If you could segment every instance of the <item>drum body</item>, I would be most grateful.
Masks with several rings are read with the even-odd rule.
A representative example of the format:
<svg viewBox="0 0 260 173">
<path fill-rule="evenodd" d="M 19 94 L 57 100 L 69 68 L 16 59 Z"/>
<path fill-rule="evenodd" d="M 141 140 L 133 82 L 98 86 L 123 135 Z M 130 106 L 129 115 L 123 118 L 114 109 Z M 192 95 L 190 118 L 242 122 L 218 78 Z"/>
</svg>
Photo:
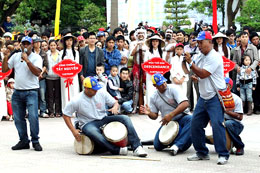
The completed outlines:
<svg viewBox="0 0 260 173">
<path fill-rule="evenodd" d="M 80 134 L 81 138 L 81 140 L 79 143 L 75 138 L 74 144 L 74 148 L 77 153 L 83 155 L 87 155 L 92 153 L 94 149 L 94 143 L 89 137 L 84 135 L 85 134 Z"/>
<path fill-rule="evenodd" d="M 115 121 L 107 124 L 103 129 L 103 134 L 107 140 L 115 145 L 121 147 L 125 147 L 128 143 L 127 134 L 127 129 L 124 124 L 120 123 L 122 122 Z"/>
<path fill-rule="evenodd" d="M 206 137 L 210 143 L 210 144 L 214 144 L 213 134 L 212 132 L 212 128 L 210 127 L 208 127 L 209 125 L 206 127 Z M 231 148 L 233 147 L 233 144 L 231 140 L 230 136 L 227 131 L 228 130 L 225 130 L 226 140 L 226 147 L 228 151 L 232 149 Z"/>
<path fill-rule="evenodd" d="M 170 121 L 167 125 L 164 125 L 161 129 L 159 133 L 159 140 L 162 144 L 167 145 L 171 144 L 174 140 L 178 134 L 179 130 L 179 126 L 178 122 L 174 121 Z"/>
</svg>

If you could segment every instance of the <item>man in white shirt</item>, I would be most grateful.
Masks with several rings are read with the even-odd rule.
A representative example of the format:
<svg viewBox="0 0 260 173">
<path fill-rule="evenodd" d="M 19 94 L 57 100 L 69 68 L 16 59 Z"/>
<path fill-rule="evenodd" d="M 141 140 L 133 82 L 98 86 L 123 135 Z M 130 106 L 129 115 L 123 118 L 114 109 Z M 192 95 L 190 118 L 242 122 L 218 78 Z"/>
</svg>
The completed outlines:
<svg viewBox="0 0 260 173">
<path fill-rule="evenodd" d="M 42 70 L 42 59 L 39 55 L 32 52 L 32 39 L 26 35 L 22 40 L 21 43 L 22 52 L 18 52 L 11 56 L 8 61 L 8 56 L 5 57 L 3 63 L 3 72 L 6 72 L 10 69 L 14 68 L 15 72 L 15 90 L 12 97 L 12 105 L 14 116 L 15 125 L 18 131 L 19 136 L 20 140 L 16 145 L 12 147 L 12 150 L 30 149 L 28 136 L 27 131 L 27 124 L 25 118 L 27 108 L 28 112 L 28 119 L 30 123 L 31 139 L 33 147 L 36 151 L 42 151 L 42 148 L 39 142 L 39 132 L 38 109 L 38 94 L 39 82 L 38 77 Z"/>
<path fill-rule="evenodd" d="M 100 129 L 103 125 L 107 124 L 114 121 L 118 121 L 122 123 L 126 126 L 128 133 L 128 140 L 130 144 L 133 149 L 135 156 L 144 157 L 148 155 L 142 147 L 140 140 L 135 130 L 129 117 L 124 115 L 117 115 L 108 116 L 106 112 L 110 112 L 113 114 L 117 114 L 119 106 L 118 102 L 107 92 L 103 90 L 98 90 L 102 88 L 102 87 L 98 82 L 96 78 L 92 77 L 86 77 L 83 82 L 84 90 L 76 97 L 67 104 L 64 110 L 63 115 L 66 124 L 71 131 L 77 141 L 81 140 L 80 133 L 79 135 L 80 130 L 74 128 L 71 121 L 71 118 L 75 112 L 78 120 L 81 131 L 87 136 L 100 146 L 102 146 L 113 154 L 127 155 L 128 150 L 127 147 L 119 147 L 108 142 L 103 135 Z M 107 110 L 106 107 L 113 107 Z"/>
<path fill-rule="evenodd" d="M 189 53 L 186 53 L 185 56 L 187 62 L 197 77 L 193 79 L 198 80 L 200 96 L 198 102 L 194 111 L 192 120 L 191 125 L 191 133 L 193 145 L 197 153 L 187 158 L 190 161 L 205 160 L 209 160 L 210 158 L 208 154 L 209 151 L 205 144 L 205 131 L 204 129 L 207 125 L 210 120 L 211 122 L 213 133 L 214 143 L 215 149 L 219 156 L 217 164 L 222 165 L 227 163 L 229 157 L 229 153 L 226 147 L 226 142 L 225 129 L 223 124 L 224 120 L 224 113 L 216 92 L 213 85 L 219 90 L 224 90 L 226 87 L 224 76 L 223 61 L 221 55 L 216 52 L 213 48 L 212 37 L 209 32 L 205 31 L 201 31 L 196 39 L 198 42 L 198 46 L 201 52 L 201 56 L 197 58 L 195 62 L 193 62 Z"/>
<path fill-rule="evenodd" d="M 157 119 L 159 115 L 159 112 L 161 112 L 162 120 L 161 119 L 162 125 L 158 130 L 154 139 L 154 147 L 157 151 L 161 151 L 165 148 L 169 147 L 172 154 L 174 157 L 180 151 L 182 152 L 187 150 L 192 144 L 191 139 L 190 126 L 191 128 L 191 120 L 192 116 L 190 114 L 189 110 L 187 109 L 189 105 L 187 97 L 182 92 L 180 88 L 171 86 L 172 85 L 167 85 L 166 80 L 161 74 L 156 73 L 152 77 L 153 84 L 156 86 L 156 90 L 151 97 L 149 105 L 141 106 L 141 113 L 148 115 L 150 119 Z M 177 121 L 179 125 L 179 130 L 178 134 L 174 140 L 168 145 L 161 143 L 159 139 L 159 134 L 163 125 L 167 125 L 171 121 Z"/>
</svg>

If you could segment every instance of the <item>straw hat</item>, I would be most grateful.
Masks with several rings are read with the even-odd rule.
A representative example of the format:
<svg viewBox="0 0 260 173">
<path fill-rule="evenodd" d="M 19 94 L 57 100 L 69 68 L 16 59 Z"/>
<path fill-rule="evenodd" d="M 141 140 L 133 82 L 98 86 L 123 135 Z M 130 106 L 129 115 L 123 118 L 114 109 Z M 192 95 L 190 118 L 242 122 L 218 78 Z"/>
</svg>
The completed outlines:
<svg viewBox="0 0 260 173">
<path fill-rule="evenodd" d="M 74 36 L 70 33 L 67 34 L 61 38 L 61 42 L 63 42 L 63 41 L 68 39 L 71 38 L 72 38 L 75 44 L 77 41 L 77 37 Z"/>
<path fill-rule="evenodd" d="M 219 32 L 214 36 L 213 37 L 214 40 L 218 38 L 228 39 L 226 35 L 220 32 Z"/>
<path fill-rule="evenodd" d="M 155 35 L 146 40 L 145 44 L 146 44 L 148 48 L 150 45 L 150 41 L 153 40 L 159 40 L 161 43 L 161 47 L 164 47 L 165 45 L 165 44 L 164 40 L 159 37 L 158 35 Z"/>
</svg>

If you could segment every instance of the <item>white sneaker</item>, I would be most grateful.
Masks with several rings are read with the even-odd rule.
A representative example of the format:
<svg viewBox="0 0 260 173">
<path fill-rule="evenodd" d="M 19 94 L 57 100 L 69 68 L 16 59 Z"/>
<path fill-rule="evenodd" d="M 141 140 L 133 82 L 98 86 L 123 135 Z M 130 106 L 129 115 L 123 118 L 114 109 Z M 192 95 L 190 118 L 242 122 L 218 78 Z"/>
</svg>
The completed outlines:
<svg viewBox="0 0 260 173">
<path fill-rule="evenodd" d="M 138 146 L 140 147 L 137 147 L 134 151 L 133 155 L 135 156 L 142 157 L 146 157 L 147 156 L 147 152 L 144 150 L 142 146 Z"/>
<path fill-rule="evenodd" d="M 187 157 L 187 160 L 190 161 L 206 160 L 210 160 L 210 159 L 209 155 L 201 156 L 200 156 L 196 154 L 198 153 L 194 154 L 190 156 Z"/>
<path fill-rule="evenodd" d="M 225 158 L 227 157 L 221 156 L 218 158 L 218 160 L 217 164 L 219 165 L 223 165 L 227 164 L 228 160 Z"/>
<path fill-rule="evenodd" d="M 177 155 L 179 149 L 178 146 L 174 145 L 172 147 L 171 146 L 169 150 L 172 152 L 172 155 L 175 156 Z"/>
<path fill-rule="evenodd" d="M 126 147 L 121 147 L 119 153 L 119 155 L 127 155 L 128 153 L 128 148 Z"/>
</svg>

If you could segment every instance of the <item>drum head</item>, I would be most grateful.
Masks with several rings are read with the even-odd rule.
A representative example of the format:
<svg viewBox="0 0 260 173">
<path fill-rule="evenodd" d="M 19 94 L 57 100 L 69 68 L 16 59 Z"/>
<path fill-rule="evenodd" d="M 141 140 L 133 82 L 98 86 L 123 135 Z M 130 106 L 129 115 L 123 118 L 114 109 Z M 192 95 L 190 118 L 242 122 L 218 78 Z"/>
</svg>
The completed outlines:
<svg viewBox="0 0 260 173">
<path fill-rule="evenodd" d="M 178 134 L 179 130 L 179 126 L 178 122 L 174 121 L 170 121 L 167 125 L 164 125 L 161 129 L 159 133 L 159 139 L 162 144 L 167 145 L 168 145 L 173 142 L 173 141 Z"/>
<path fill-rule="evenodd" d="M 74 143 L 74 147 L 75 151 L 79 154 L 85 155 L 90 154 L 93 152 L 94 148 L 94 144 L 93 142 L 89 137 L 82 134 L 81 135 L 81 141 L 79 142 L 75 139 Z"/>
<path fill-rule="evenodd" d="M 123 124 L 120 122 L 114 121 L 116 122 L 111 122 L 106 125 L 103 130 L 103 133 L 106 139 L 111 142 L 118 142 L 126 138 L 127 136 L 127 129 L 124 124 Z"/>
</svg>

